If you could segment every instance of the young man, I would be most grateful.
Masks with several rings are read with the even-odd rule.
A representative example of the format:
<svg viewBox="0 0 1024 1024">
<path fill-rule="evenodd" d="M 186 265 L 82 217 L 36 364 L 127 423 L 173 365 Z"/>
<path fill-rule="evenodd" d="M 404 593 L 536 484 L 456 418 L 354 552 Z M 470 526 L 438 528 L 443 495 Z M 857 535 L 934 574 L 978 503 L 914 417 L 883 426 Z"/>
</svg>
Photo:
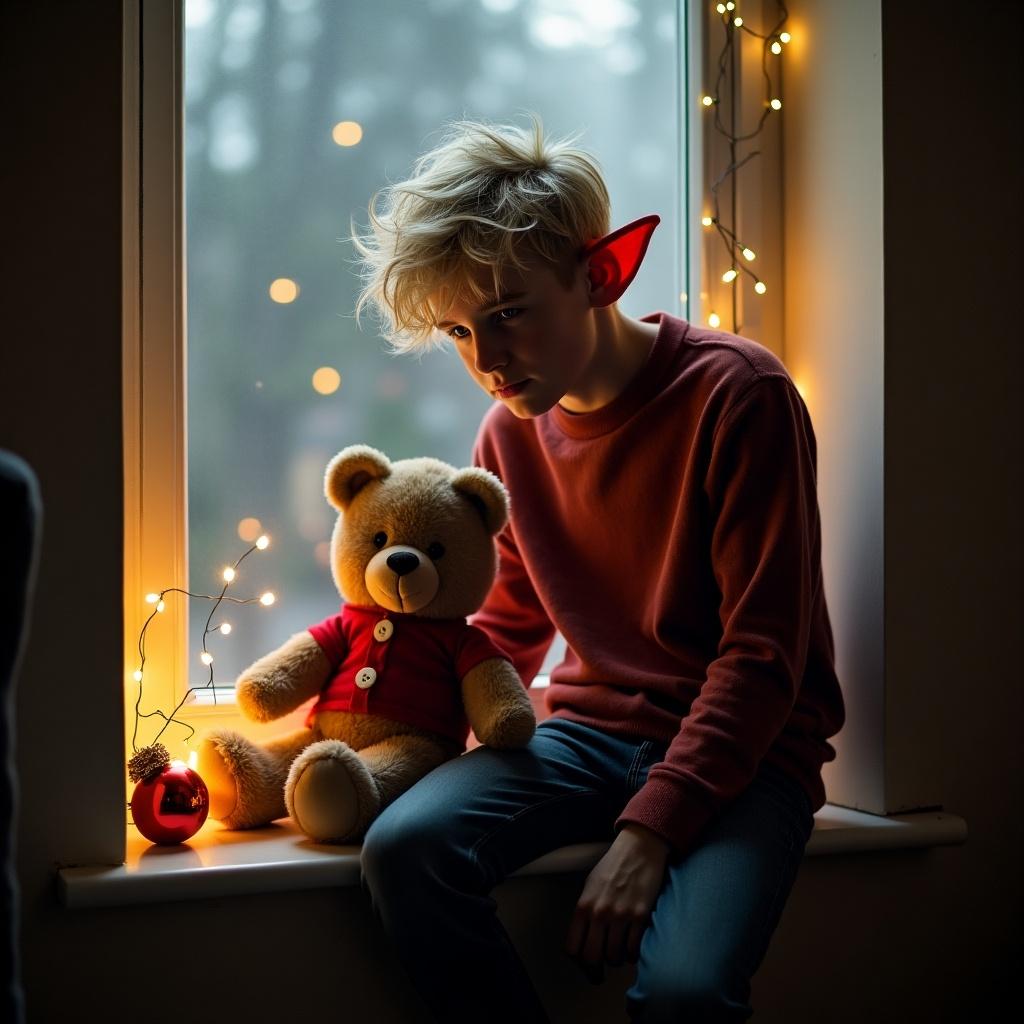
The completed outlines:
<svg viewBox="0 0 1024 1024">
<path fill-rule="evenodd" d="M 568 141 L 548 141 L 535 118 L 532 131 L 460 121 L 417 165 L 412 179 L 390 187 L 383 215 L 371 204 L 372 236 L 355 240 L 367 268 L 363 296 L 383 313 L 386 334 L 401 351 L 446 333 L 473 379 L 496 399 L 479 430 L 473 459 L 502 478 L 511 496 L 512 520 L 499 538 L 500 567 L 495 586 L 474 621 L 509 653 L 527 686 L 540 667 L 557 627 L 567 641 L 566 659 L 551 672 L 547 718 L 525 751 L 475 750 L 442 766 L 387 808 L 365 836 L 363 882 L 412 979 L 439 1020 L 546 1021 L 545 1011 L 496 915 L 490 890 L 516 868 L 561 845 L 607 838 L 611 847 L 589 875 L 567 930 L 566 950 L 584 965 L 637 963 L 626 1006 L 634 1021 L 744 1020 L 750 1015 L 749 985 L 782 913 L 824 794 L 820 769 L 845 718 L 822 582 L 814 436 L 806 409 L 780 360 L 753 341 L 657 312 L 634 321 L 615 304 L 635 275 L 659 218 L 650 216 L 608 233 L 609 202 L 596 162 Z"/>
</svg>

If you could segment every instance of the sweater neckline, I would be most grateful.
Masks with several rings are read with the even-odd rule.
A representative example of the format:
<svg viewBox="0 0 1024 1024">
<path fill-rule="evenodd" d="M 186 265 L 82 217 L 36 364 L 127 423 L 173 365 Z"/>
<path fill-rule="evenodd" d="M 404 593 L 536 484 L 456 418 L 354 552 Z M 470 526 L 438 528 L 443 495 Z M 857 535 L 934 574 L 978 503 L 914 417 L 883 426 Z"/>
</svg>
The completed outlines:
<svg viewBox="0 0 1024 1024">
<path fill-rule="evenodd" d="M 669 314 L 659 311 L 640 317 L 641 322 L 657 323 L 659 328 L 647 359 L 622 392 L 610 402 L 598 409 L 588 413 L 572 413 L 557 404 L 546 414 L 565 435 L 580 439 L 594 438 L 611 432 L 631 418 L 660 388 L 663 378 L 663 372 L 671 358 L 675 347 L 670 343 Z M 684 336 L 688 325 L 684 320 L 677 320 L 682 324 Z"/>
</svg>

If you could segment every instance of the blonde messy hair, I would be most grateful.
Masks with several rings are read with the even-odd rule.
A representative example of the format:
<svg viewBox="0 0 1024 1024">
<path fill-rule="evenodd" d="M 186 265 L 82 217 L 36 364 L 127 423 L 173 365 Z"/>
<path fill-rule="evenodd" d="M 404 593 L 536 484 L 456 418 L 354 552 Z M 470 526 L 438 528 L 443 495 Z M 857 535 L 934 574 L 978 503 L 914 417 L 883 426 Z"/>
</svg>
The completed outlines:
<svg viewBox="0 0 1024 1024">
<path fill-rule="evenodd" d="M 545 139 L 541 117 L 531 113 L 532 129 L 463 120 L 448 123 L 439 144 L 416 160 L 412 177 L 376 191 L 368 204 L 371 230 L 361 237 L 353 226 L 352 241 L 361 258 L 363 284 L 355 310 L 356 320 L 367 303 L 379 313 L 381 334 L 396 353 L 440 347 L 446 340 L 436 326 L 457 297 L 481 303 L 485 295 L 469 276 L 475 267 L 491 266 L 496 295 L 502 270 L 512 265 L 521 271 L 534 255 L 549 262 L 561 282 L 569 288 L 575 269 L 575 257 L 586 242 L 609 233 L 610 200 L 596 159 L 575 146 L 579 133 L 559 139 Z"/>
</svg>

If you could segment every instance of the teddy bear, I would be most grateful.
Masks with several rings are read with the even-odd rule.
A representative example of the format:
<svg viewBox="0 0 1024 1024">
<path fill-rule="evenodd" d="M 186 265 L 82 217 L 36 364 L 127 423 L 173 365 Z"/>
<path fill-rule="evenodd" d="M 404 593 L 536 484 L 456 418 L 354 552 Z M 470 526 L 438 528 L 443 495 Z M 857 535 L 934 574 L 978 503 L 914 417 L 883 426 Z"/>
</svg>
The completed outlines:
<svg viewBox="0 0 1024 1024">
<path fill-rule="evenodd" d="M 339 512 L 330 546 L 331 571 L 342 600 L 341 612 L 295 635 L 243 671 L 236 682 L 236 701 L 245 717 L 262 723 L 277 720 L 317 696 L 301 729 L 258 744 L 231 730 L 211 730 L 200 743 L 198 768 L 210 791 L 210 815 L 232 830 L 260 827 L 288 814 L 305 834 L 319 843 L 357 842 L 381 810 L 432 769 L 463 752 L 470 727 L 481 743 L 500 750 L 525 747 L 537 724 L 525 687 L 507 655 L 465 617 L 480 608 L 494 581 L 498 560 L 495 538 L 509 519 L 509 497 L 499 478 L 481 467 L 457 468 L 429 456 L 394 461 L 368 445 L 353 445 L 336 454 L 325 470 L 326 499 Z"/>
</svg>

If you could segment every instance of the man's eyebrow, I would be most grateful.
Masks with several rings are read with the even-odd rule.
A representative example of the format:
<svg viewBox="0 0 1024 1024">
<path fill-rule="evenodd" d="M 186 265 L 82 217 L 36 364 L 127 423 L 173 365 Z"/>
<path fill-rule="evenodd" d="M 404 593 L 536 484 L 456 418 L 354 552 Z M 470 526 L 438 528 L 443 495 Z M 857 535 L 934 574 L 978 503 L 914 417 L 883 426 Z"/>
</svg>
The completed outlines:
<svg viewBox="0 0 1024 1024">
<path fill-rule="evenodd" d="M 527 291 L 519 291 L 500 296 L 493 301 L 482 307 L 477 311 L 478 315 L 484 314 L 510 302 L 518 300 L 526 296 Z M 454 326 L 454 321 L 439 321 L 436 326 L 440 328 L 450 326 Z"/>
</svg>

